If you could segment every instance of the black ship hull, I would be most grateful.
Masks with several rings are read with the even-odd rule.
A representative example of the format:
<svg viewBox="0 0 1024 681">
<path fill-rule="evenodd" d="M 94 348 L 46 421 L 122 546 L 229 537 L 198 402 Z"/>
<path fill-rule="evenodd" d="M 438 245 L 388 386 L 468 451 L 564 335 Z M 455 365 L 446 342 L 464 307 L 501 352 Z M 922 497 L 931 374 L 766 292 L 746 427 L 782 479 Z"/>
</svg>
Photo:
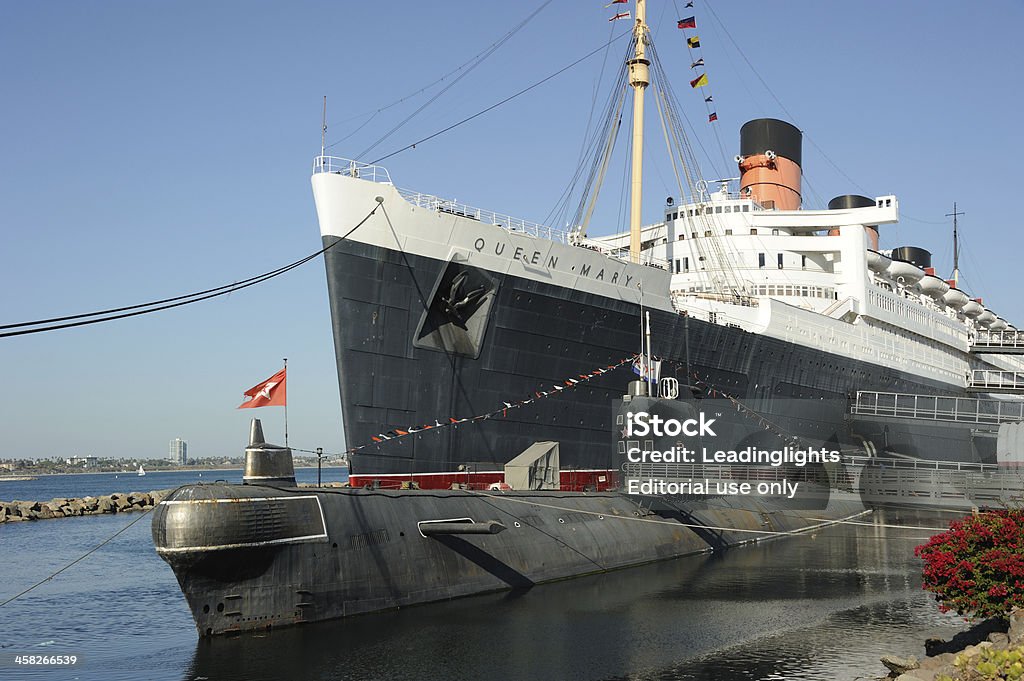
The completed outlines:
<svg viewBox="0 0 1024 681">
<path fill-rule="evenodd" d="M 555 381 L 619 362 L 640 348 L 640 307 L 634 303 L 404 252 L 328 236 L 325 254 L 346 438 L 350 448 L 367 445 L 351 455 L 351 473 L 361 475 L 451 471 L 461 466 L 498 471 L 504 463 L 539 439 L 560 442 L 562 468 L 613 469 L 611 404 L 632 377 L 627 366 L 497 418 L 454 428 L 440 428 L 385 442 L 374 442 L 380 433 L 491 412 L 505 402 L 530 397 Z M 995 438 L 977 437 L 968 426 L 923 424 L 848 416 L 846 404 L 856 390 L 955 396 L 967 396 L 953 386 L 868 362 L 676 313 L 651 308 L 652 352 L 665 360 L 661 372 L 716 395 L 732 396 L 794 435 L 822 442 L 840 432 L 840 445 L 932 459 L 992 461 Z M 468 287 L 484 287 L 490 300 L 461 319 L 444 316 L 451 300 Z M 451 283 L 462 271 L 466 274 L 456 295 Z"/>
</svg>

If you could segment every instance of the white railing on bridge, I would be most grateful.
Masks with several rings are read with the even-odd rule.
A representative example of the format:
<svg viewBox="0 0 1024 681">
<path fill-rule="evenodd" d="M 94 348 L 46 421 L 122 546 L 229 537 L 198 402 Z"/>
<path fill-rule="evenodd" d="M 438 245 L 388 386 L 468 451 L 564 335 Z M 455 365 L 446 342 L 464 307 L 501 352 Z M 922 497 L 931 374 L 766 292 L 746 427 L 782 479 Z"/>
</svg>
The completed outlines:
<svg viewBox="0 0 1024 681">
<path fill-rule="evenodd" d="M 868 391 L 858 391 L 851 405 L 851 413 L 856 415 L 889 416 L 941 421 L 992 424 L 1024 421 L 1024 400 L 1002 400 L 937 396 Z"/>
<path fill-rule="evenodd" d="M 359 162 L 339 157 L 325 156 L 318 156 L 314 158 L 313 173 L 331 173 L 387 184 L 392 184 L 388 171 L 384 167 Z"/>
<path fill-rule="evenodd" d="M 1024 348 L 1024 332 L 1017 330 L 1002 330 L 998 331 L 986 330 L 979 330 L 975 339 L 971 345 L 975 347 Z"/>
<path fill-rule="evenodd" d="M 998 370 L 976 369 L 971 371 L 968 387 L 974 389 L 988 389 L 995 392 L 1001 390 L 1024 391 L 1024 372 Z"/>
</svg>

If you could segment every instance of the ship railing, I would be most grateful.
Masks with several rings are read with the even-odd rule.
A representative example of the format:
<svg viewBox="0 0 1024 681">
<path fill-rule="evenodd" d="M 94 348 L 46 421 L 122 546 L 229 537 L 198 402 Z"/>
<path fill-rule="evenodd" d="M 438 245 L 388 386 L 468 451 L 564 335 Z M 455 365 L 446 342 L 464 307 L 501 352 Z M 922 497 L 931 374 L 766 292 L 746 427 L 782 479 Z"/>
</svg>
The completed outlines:
<svg viewBox="0 0 1024 681">
<path fill-rule="evenodd" d="M 979 330 L 975 339 L 972 344 L 973 347 L 1024 348 L 1024 332 L 1017 330 L 1001 330 L 997 331 L 987 330 Z"/>
<path fill-rule="evenodd" d="M 994 392 L 1005 391 L 1024 391 L 1024 372 L 1000 370 L 976 369 L 971 371 L 968 384 L 968 389 L 981 390 L 990 390 Z"/>
<path fill-rule="evenodd" d="M 982 473 L 1000 470 L 1000 466 L 996 464 L 988 464 L 977 462 L 966 462 L 909 458 L 878 457 L 862 455 L 843 455 L 842 463 L 853 466 L 868 466 L 886 469 L 971 472 Z"/>
<path fill-rule="evenodd" d="M 1024 421 L 1024 400 L 1006 400 L 954 397 L 870 391 L 857 391 L 850 407 L 850 412 L 855 415 L 884 416 L 940 421 L 985 424 L 995 424 Z"/>
<path fill-rule="evenodd" d="M 514 233 L 520 233 L 562 243 L 569 243 L 568 232 L 519 218 L 482 209 L 432 195 L 400 189 L 398 191 L 405 200 L 414 205 L 425 209 L 463 217 L 499 227 Z"/>
<path fill-rule="evenodd" d="M 313 163 L 313 173 L 331 173 L 380 183 L 393 184 L 388 171 L 383 167 L 364 163 L 340 157 L 326 156 L 316 156 Z"/>
</svg>

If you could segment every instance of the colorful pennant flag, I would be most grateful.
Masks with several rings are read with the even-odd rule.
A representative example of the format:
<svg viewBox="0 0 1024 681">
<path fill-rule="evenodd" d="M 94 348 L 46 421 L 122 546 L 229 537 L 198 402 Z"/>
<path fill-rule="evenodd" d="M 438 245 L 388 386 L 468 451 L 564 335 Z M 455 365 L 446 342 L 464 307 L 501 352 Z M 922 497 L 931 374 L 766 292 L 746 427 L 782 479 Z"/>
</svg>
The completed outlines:
<svg viewBox="0 0 1024 681">
<path fill-rule="evenodd" d="M 677 27 L 680 29 L 692 28 L 696 28 L 695 17 L 689 17 L 687 18 L 678 20 Z"/>
<path fill-rule="evenodd" d="M 704 64 L 704 60 L 705 59 L 701 58 L 692 63 L 690 68 L 693 69 L 698 67 L 702 67 L 706 64 Z"/>
<path fill-rule="evenodd" d="M 686 3 L 685 8 L 693 8 L 694 4 L 694 2 L 692 1 L 690 1 Z"/>
<path fill-rule="evenodd" d="M 457 428 L 459 424 L 481 421 L 499 417 L 507 417 L 509 409 L 519 408 L 542 398 L 557 394 L 561 391 L 574 388 L 581 383 L 613 370 L 638 359 L 639 355 L 634 355 L 604 368 L 595 368 L 591 373 L 579 374 L 579 379 L 568 378 L 563 381 L 564 385 L 553 385 L 551 391 L 534 391 L 535 398 L 529 398 L 515 402 L 502 402 L 502 407 L 493 412 L 460 419 L 449 417 L 446 424 L 437 419 L 433 425 L 424 425 L 417 427 L 409 426 L 404 429 L 396 429 L 370 437 L 369 443 L 347 449 L 345 453 L 350 454 L 375 445 L 379 448 L 380 444 L 393 439 L 397 439 L 426 430 L 445 427 Z M 657 380 L 657 375 L 660 371 L 660 360 L 652 363 L 651 371 L 653 380 Z M 252 389 L 254 391 L 284 374 L 283 371 Z M 269 406 L 264 404 L 254 405 L 247 403 L 243 406 Z"/>
<path fill-rule="evenodd" d="M 605 8 L 611 7 L 612 5 L 617 4 L 623 4 L 629 1 L 627 0 L 611 0 L 613 1 L 606 5 L 605 4 Z"/>
<path fill-rule="evenodd" d="M 244 392 L 244 396 L 249 399 L 236 408 L 255 408 L 269 406 L 286 406 L 286 367 L 271 377 Z"/>
<path fill-rule="evenodd" d="M 631 16 L 630 12 L 625 12 L 623 13 L 619 13 L 610 18 L 608 22 L 614 21 L 626 18 L 627 20 Z"/>
<path fill-rule="evenodd" d="M 718 120 L 717 113 L 713 112 L 709 114 L 708 120 L 709 122 L 713 122 Z"/>
<path fill-rule="evenodd" d="M 713 100 L 712 95 L 711 97 L 710 95 L 705 98 L 705 102 L 707 103 L 711 103 Z"/>
<path fill-rule="evenodd" d="M 691 88 L 696 88 L 703 87 L 708 85 L 708 80 L 706 74 L 702 74 L 690 82 Z"/>
<path fill-rule="evenodd" d="M 695 36 L 687 38 L 687 45 L 691 48 L 699 48 L 700 46 L 699 36 Z"/>
</svg>

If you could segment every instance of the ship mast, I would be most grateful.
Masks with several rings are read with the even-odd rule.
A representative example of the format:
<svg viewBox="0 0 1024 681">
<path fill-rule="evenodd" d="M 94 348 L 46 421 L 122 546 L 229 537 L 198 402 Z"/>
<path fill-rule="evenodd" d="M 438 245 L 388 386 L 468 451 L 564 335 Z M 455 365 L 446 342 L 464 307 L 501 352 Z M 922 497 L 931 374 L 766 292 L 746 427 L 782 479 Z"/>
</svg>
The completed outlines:
<svg viewBox="0 0 1024 681">
<path fill-rule="evenodd" d="M 629 69 L 629 82 L 633 89 L 632 167 L 631 184 L 630 228 L 630 260 L 639 264 L 641 247 L 643 132 L 644 106 L 644 94 L 649 81 L 649 62 L 645 57 L 645 42 L 648 29 L 645 20 L 645 0 L 636 0 L 636 18 L 634 29 L 635 55 L 627 62 Z"/>
<path fill-rule="evenodd" d="M 953 217 L 953 277 L 954 287 L 959 288 L 959 269 L 958 265 L 959 257 L 959 243 L 957 217 L 965 214 L 957 211 L 957 205 L 954 201 L 954 211 L 950 214 L 945 215 Z"/>
</svg>

